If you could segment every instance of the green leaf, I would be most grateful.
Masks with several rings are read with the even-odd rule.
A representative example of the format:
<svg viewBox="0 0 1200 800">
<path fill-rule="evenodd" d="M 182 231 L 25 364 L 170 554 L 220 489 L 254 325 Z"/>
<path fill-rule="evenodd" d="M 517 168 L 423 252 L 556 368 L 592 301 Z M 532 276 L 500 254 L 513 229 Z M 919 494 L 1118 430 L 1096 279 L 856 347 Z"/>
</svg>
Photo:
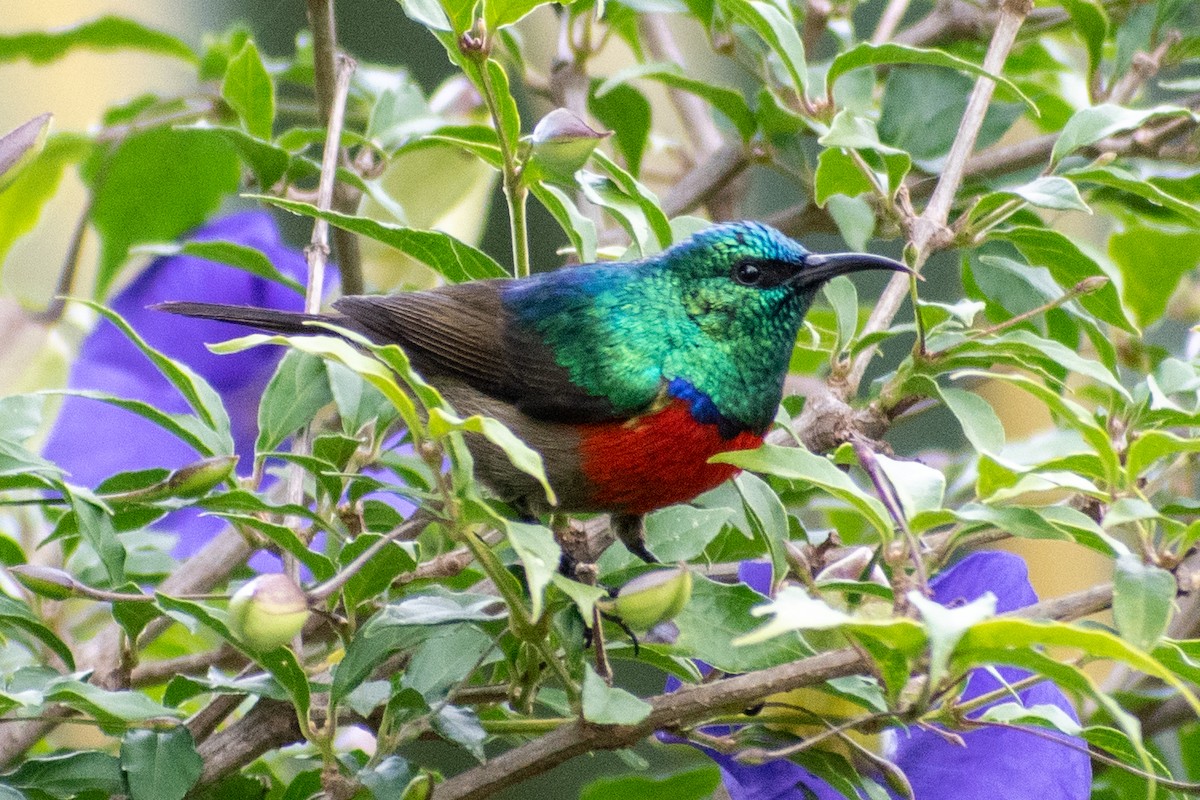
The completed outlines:
<svg viewBox="0 0 1200 800">
<path fill-rule="evenodd" d="M 247 40 L 240 52 L 229 61 L 221 89 L 222 98 L 236 111 L 248 133 L 263 140 L 271 139 L 275 113 L 275 89 L 272 81 L 253 41 Z"/>
<path fill-rule="evenodd" d="M 1194 203 L 1178 197 L 1126 170 L 1112 165 L 1105 165 L 1072 170 L 1064 173 L 1077 182 L 1098 184 L 1132 194 L 1158 207 L 1166 209 L 1176 214 L 1193 227 L 1200 226 L 1200 210 Z"/>
<path fill-rule="evenodd" d="M 994 232 L 992 237 L 1009 242 L 1018 248 L 1031 266 L 1045 266 L 1058 284 L 1068 290 L 1086 278 L 1100 276 L 1114 279 L 1098 262 L 1088 256 L 1066 235 L 1054 230 L 1025 226 L 1019 226 L 1007 230 Z M 1139 332 L 1128 318 L 1118 296 L 1115 284 L 1111 282 L 1098 290 L 1082 296 L 1077 301 L 1097 318 L 1135 334 Z"/>
<path fill-rule="evenodd" d="M 892 528 L 885 507 L 876 499 L 868 495 L 854 483 L 827 458 L 813 454 L 802 448 L 765 445 L 755 450 L 739 451 L 720 454 L 710 460 L 717 463 L 728 463 L 743 469 L 768 474 L 787 479 L 805 481 L 821 488 L 856 508 L 878 532 L 885 541 L 891 538 Z"/>
<path fill-rule="evenodd" d="M 245 526 L 260 533 L 284 551 L 294 556 L 312 572 L 314 577 L 319 581 L 329 580 L 337 572 L 329 558 L 311 549 L 307 545 L 291 527 L 271 522 L 254 515 L 221 512 L 215 514 L 233 523 Z"/>
<path fill-rule="evenodd" d="M 71 651 L 67 645 L 52 631 L 21 601 L 0 594 L 0 631 L 7 630 L 10 636 L 13 629 L 19 630 L 35 638 L 61 659 L 68 669 L 75 670 L 75 663 Z"/>
<path fill-rule="evenodd" d="M 579 211 L 573 199 L 564 191 L 548 183 L 537 182 L 530 185 L 530 191 L 552 215 L 569 238 L 580 263 L 593 263 L 597 256 L 597 233 L 594 221 Z"/>
<path fill-rule="evenodd" d="M 316 174 L 320 166 L 301 156 L 294 155 L 278 145 L 252 135 L 240 128 L 202 123 L 182 128 L 227 144 L 232 147 L 241 161 L 254 173 L 260 187 L 267 189 L 278 183 L 285 174 L 294 177 L 307 171 Z M 338 176 L 340 180 L 343 176 L 343 170 L 339 169 Z"/>
<path fill-rule="evenodd" d="M 152 347 L 115 312 L 97 303 L 85 300 L 79 300 L 84 304 L 104 317 L 119 329 L 151 362 L 160 373 L 176 388 L 201 420 L 222 438 L 223 444 L 228 441 L 228 446 L 220 452 L 210 455 L 231 455 L 233 451 L 232 441 L 229 437 L 230 425 L 229 418 L 220 396 L 205 379 L 189 367 L 166 356 Z"/>
<path fill-rule="evenodd" d="M 1151 119 L 1166 116 L 1185 116 L 1195 119 L 1199 118 L 1194 112 L 1177 106 L 1163 105 L 1147 109 L 1133 109 L 1111 104 L 1102 104 L 1078 111 L 1067 121 L 1053 147 L 1050 163 L 1055 164 L 1065 156 L 1078 149 L 1094 143 L 1112 135 L 1139 127 Z"/>
<path fill-rule="evenodd" d="M 507 538 L 525 569 L 525 576 L 529 589 L 531 600 L 531 613 L 533 621 L 540 620 L 543 608 L 545 588 L 551 581 L 558 568 L 562 552 L 551 531 L 543 525 L 505 520 L 505 529 Z"/>
<path fill-rule="evenodd" d="M 597 778 L 583 788 L 578 800 L 634 800 L 650 798 L 669 798 L 673 800 L 709 800 L 721 782 L 720 772 L 714 763 L 703 767 L 661 778 L 638 774 Z"/>
<path fill-rule="evenodd" d="M 371 219 L 330 211 L 321 211 L 312 204 L 264 195 L 250 195 L 254 199 L 261 200 L 297 214 L 323 219 L 340 228 L 363 235 L 399 250 L 437 271 L 452 283 L 508 276 L 507 272 L 494 260 L 482 252 L 445 233 L 419 230 L 379 222 Z"/>
<path fill-rule="evenodd" d="M 441 438 L 453 431 L 460 431 L 480 434 L 503 451 L 505 455 L 516 468 L 536 479 L 541 485 L 549 502 L 554 505 L 557 501 L 553 488 L 549 484 L 541 454 L 529 447 L 499 421 L 493 418 L 476 415 L 462 419 L 440 408 L 432 408 L 429 414 L 429 431 L 432 436 Z"/>
<path fill-rule="evenodd" d="M 198 602 L 170 596 L 155 592 L 155 603 L 165 613 L 191 629 L 195 629 L 194 622 L 199 622 L 209 628 L 227 642 L 237 645 L 238 641 L 227 625 L 225 611 L 211 608 Z"/>
<path fill-rule="evenodd" d="M 307 675 L 290 648 L 281 646 L 257 656 L 258 663 L 265 668 L 288 693 L 299 717 L 307 717 L 310 708 L 312 690 Z"/>
<path fill-rule="evenodd" d="M 441 707 L 432 720 L 433 728 L 446 739 L 462 746 L 481 763 L 485 760 L 483 745 L 488 735 L 482 726 L 476 712 L 469 708 L 447 704 Z"/>
<path fill-rule="evenodd" d="M 750 28 L 761 37 L 781 60 L 792 82 L 793 88 L 803 97 L 806 93 L 807 66 L 804 45 L 795 24 L 775 4 L 761 0 L 720 0 L 721 6 L 739 22 Z"/>
<path fill-rule="evenodd" d="M 417 647 L 407 668 L 401 678 L 401 686 L 415 690 L 428 702 L 444 699 L 446 692 L 457 684 L 468 679 L 475 670 L 500 658 L 492 636 L 472 624 L 460 623 L 440 626 L 429 633 L 424 641 Z"/>
<path fill-rule="evenodd" d="M 177 243 L 150 244 L 137 246 L 133 252 L 167 257 L 181 255 L 192 256 L 232 266 L 250 274 L 282 285 L 303 296 L 305 292 L 303 284 L 280 271 L 262 251 L 253 247 L 228 241 L 206 240 Z"/>
<path fill-rule="evenodd" d="M 521 128 L 521 122 L 515 99 L 511 93 L 508 77 L 500 63 L 489 58 L 485 65 L 498 115 L 497 134 L 507 141 L 510 154 L 517 151 Z"/>
<path fill-rule="evenodd" d="M 852 156 L 839 147 L 829 147 L 822 150 L 818 158 L 818 164 L 814 178 L 814 193 L 816 205 L 824 207 L 829 198 L 837 194 L 853 197 L 865 193 L 872 192 L 872 183 L 857 166 Z"/>
<path fill-rule="evenodd" d="M 181 712 L 156 703 L 146 695 L 132 690 L 110 691 L 76 680 L 63 680 L 50 687 L 45 695 L 46 700 L 62 704 L 82 712 L 103 723 L 122 723 L 161 719 L 176 720 L 182 716 Z"/>
<path fill-rule="evenodd" d="M 942 508 L 946 485 L 945 476 L 940 472 L 917 461 L 899 461 L 879 454 L 875 457 L 881 469 L 895 490 L 905 516 L 909 520 L 924 512 L 936 511 Z"/>
<path fill-rule="evenodd" d="M 1083 200 L 1074 183 L 1064 177 L 1054 176 L 1040 176 L 1029 183 L 1003 191 L 1020 197 L 1033 206 L 1057 210 L 1078 210 L 1091 214 L 1091 210 Z"/>
<path fill-rule="evenodd" d="M 698 96 L 730 120 L 744 141 L 749 140 L 757 129 L 757 122 L 753 112 L 740 91 L 714 84 L 709 81 L 687 76 L 680 65 L 672 63 L 655 62 L 644 64 L 636 64 L 621 70 L 601 83 L 594 91 L 594 97 L 601 98 L 618 85 L 639 78 L 654 80 L 671 88 L 678 89 Z"/>
<path fill-rule="evenodd" d="M 399 575 L 410 572 L 416 568 L 417 564 L 413 556 L 402 543 L 393 541 L 372 556 L 346 584 L 343 590 L 348 608 L 353 608 L 360 603 L 383 593 Z M 351 541 L 346 543 L 338 553 L 337 560 L 340 567 L 345 567 L 364 551 L 382 538 L 380 533 L 361 533 Z"/>
<path fill-rule="evenodd" d="M 203 762 L 198 753 L 191 733 L 185 725 L 166 731 L 134 730 L 127 733 L 121 741 L 120 761 L 127 785 L 130 800 L 181 800 L 198 780 L 203 768 Z"/>
<path fill-rule="evenodd" d="M 262 454 L 273 450 L 286 438 L 310 422 L 319 410 L 333 401 L 323 361 L 318 357 L 298 351 L 290 351 L 284 356 L 267 386 L 259 405 L 258 420 L 259 432 L 255 447 L 257 453 Z"/>
<path fill-rule="evenodd" d="M 410 430 L 424 430 L 414 401 L 396 382 L 395 373 L 378 360 L 355 349 L 343 339 L 332 336 L 305 336 L 287 337 L 256 334 L 209 347 L 216 353 L 236 352 L 264 344 L 282 345 L 329 359 L 348 368 L 366 380 L 383 394 L 398 412 Z"/>
<path fill-rule="evenodd" d="M 490 31 L 494 31 L 502 27 L 514 24 L 523 18 L 536 8 L 549 2 L 549 0 L 483 0 L 483 16 L 486 28 Z"/>
<path fill-rule="evenodd" d="M 956 647 L 971 626 L 983 620 L 994 616 L 996 612 L 996 597 L 989 592 L 965 605 L 948 608 L 933 601 L 914 591 L 907 596 L 920 613 L 929 641 L 929 680 L 934 687 L 939 686 L 947 674 L 950 658 Z"/>
<path fill-rule="evenodd" d="M 1137 481 L 1156 460 L 1176 454 L 1200 452 L 1200 438 L 1184 438 L 1165 430 L 1149 430 L 1139 434 L 1129 446 L 1126 463 L 1126 471 L 1131 483 Z"/>
<path fill-rule="evenodd" d="M 703 509 L 685 505 L 674 505 L 651 513 L 645 517 L 646 540 L 648 548 L 665 564 L 690 560 L 701 554 L 732 516 L 732 510 L 727 508 Z"/>
<path fill-rule="evenodd" d="M 124 568 L 127 555 L 124 547 L 117 538 L 110 512 L 99 499 L 86 490 L 79 487 L 70 487 L 71 508 L 81 537 L 89 544 L 99 557 L 106 570 L 110 586 L 118 586 L 125 582 Z"/>
<path fill-rule="evenodd" d="M 823 294 L 835 311 L 838 337 L 834 353 L 839 353 L 846 349 L 857 332 L 859 307 L 857 291 L 853 282 L 845 275 L 834 277 L 822 287 Z"/>
<path fill-rule="evenodd" d="M 1109 237 L 1109 255 L 1119 268 L 1123 279 L 1121 290 L 1122 300 L 1140 326 L 1145 328 L 1159 321 L 1165 313 L 1169 301 L 1176 291 L 1182 278 L 1200 265 L 1200 234 L 1193 230 L 1178 231 L 1139 226 L 1132 226 Z M 1193 227 L 1200 225 L 1198 221 L 1190 223 Z"/>
<path fill-rule="evenodd" d="M 398 0 L 405 14 L 412 20 L 428 28 L 433 32 L 453 30 L 441 5 L 437 0 Z"/>
<path fill-rule="evenodd" d="M 64 800 L 89 792 L 95 792 L 102 796 L 115 797 L 126 792 L 119 761 L 116 756 L 96 751 L 81 750 L 76 752 L 46 757 L 26 759 L 15 771 L 4 776 L 5 785 L 31 790 Z"/>
<path fill-rule="evenodd" d="M 0 35 L 0 63 L 24 59 L 34 64 L 44 64 L 57 60 L 75 48 L 83 48 L 105 52 L 135 50 L 178 58 L 193 63 L 198 61 L 196 54 L 184 43 L 175 37 L 147 27 L 130 19 L 114 16 L 103 16 L 72 27 L 60 28 L 50 32 L 36 31 Z"/>
<path fill-rule="evenodd" d="M 67 166 L 84 158 L 91 150 L 92 144 L 86 137 L 74 134 L 55 134 L 50 136 L 40 152 L 14 172 L 8 173 L 0 184 L 0 219 L 4 219 L 4 225 L 0 225 L 0 267 L 15 241 L 31 231 L 36 225 L 46 203 L 55 196 L 62 176 Z"/>
<path fill-rule="evenodd" d="M 720 670 L 731 673 L 749 672 L 802 658 L 812 653 L 798 636 L 781 636 L 754 644 L 734 646 L 734 642 L 746 636 L 758 627 L 750 611 L 770 601 L 743 583 L 734 585 L 720 584 L 700 576 L 694 576 L 691 599 L 673 620 L 680 633 L 670 651 L 674 654 L 702 660 Z"/>
<path fill-rule="evenodd" d="M 582 695 L 582 711 L 584 719 L 591 723 L 601 725 L 636 725 L 645 719 L 652 710 L 652 706 L 624 689 L 616 687 L 609 687 L 589 664 L 585 668 Z"/>
<path fill-rule="evenodd" d="M 1060 646 L 1080 649 L 1088 655 L 1121 662 L 1152 677 L 1162 680 L 1179 693 L 1193 710 L 1200 711 L 1200 703 L 1189 687 L 1158 661 L 1139 648 L 1104 630 L 1063 623 L 1038 621 L 1009 617 L 1003 617 L 983 621 L 972 626 L 963 638 L 958 653 L 966 658 L 974 649 L 1022 651 L 1045 646 Z"/>
<path fill-rule="evenodd" d="M 90 170 L 93 193 L 90 218 L 102 240 L 95 292 L 97 299 L 107 296 L 132 245 L 151 241 L 172 240 L 205 221 L 225 197 L 237 190 L 240 177 L 238 160 L 232 148 L 224 141 L 193 130 L 158 127 L 126 137 L 104 162 Z"/>
<path fill-rule="evenodd" d="M 1177 588 L 1174 577 L 1170 572 L 1144 563 L 1137 557 L 1131 555 L 1117 559 L 1114 577 L 1113 616 L 1122 638 L 1142 650 L 1151 650 L 1167 631 Z"/>
<path fill-rule="evenodd" d="M 951 387 L 942 387 L 930 378 L 919 376 L 924 386 L 931 390 L 932 396 L 938 397 L 958 421 L 963 431 L 964 435 L 978 453 L 984 455 L 996 455 L 1003 449 L 1005 444 L 1005 433 L 1003 424 L 990 403 L 975 393 Z"/>
<path fill-rule="evenodd" d="M 649 101 L 641 91 L 629 84 L 615 84 L 600 95 L 599 88 L 605 84 L 594 80 L 592 85 L 599 87 L 588 96 L 588 110 L 600 123 L 612 130 L 615 149 L 623 158 L 631 173 L 635 175 L 640 174 L 642 160 L 649 142 L 649 136 L 652 125 L 652 109 Z"/>
<path fill-rule="evenodd" d="M 195 416 L 184 414 L 168 414 L 149 404 L 141 401 L 115 397 L 102 392 L 85 390 L 48 390 L 43 394 L 74 396 L 106 403 L 138 415 L 161 427 L 192 447 L 201 455 L 207 457 L 226 455 L 232 453 L 233 447 L 232 440 L 208 427 L 202 420 Z"/>
<path fill-rule="evenodd" d="M 474 18 L 474 13 L 479 0 L 440 0 L 442 7 L 446 14 L 455 33 L 462 34 L 471 28 Z"/>
<path fill-rule="evenodd" d="M 910 155 L 905 151 L 885 145 L 881 142 L 874 122 L 869 118 L 856 114 L 848 109 L 843 109 L 834 118 L 828 131 L 818 139 L 818 143 L 826 147 L 836 147 L 874 151 L 882 159 L 886 173 L 890 193 L 897 191 L 901 183 L 911 168 L 912 160 Z"/>
<path fill-rule="evenodd" d="M 640 208 L 650 228 L 657 240 L 657 248 L 664 249 L 671 245 L 673 237 L 669 221 L 662 209 L 657 196 L 649 189 L 617 164 L 602 151 L 596 150 L 591 158 L 604 169 L 622 192 L 633 200 Z"/>
<path fill-rule="evenodd" d="M 949 68 L 976 76 L 989 78 L 997 84 L 997 96 L 1002 99 L 1019 99 L 1038 115 L 1038 107 L 1015 84 L 1002 76 L 990 73 L 972 62 L 959 58 L 941 50 L 918 48 L 891 42 L 879 44 L 864 42 L 836 56 L 830 66 L 826 81 L 830 96 L 839 77 L 849 71 L 863 67 L 885 64 L 916 64 Z"/>
<path fill-rule="evenodd" d="M 1095 75 L 1102 63 L 1104 43 L 1109 33 L 1109 19 L 1103 6 L 1095 0 L 1060 0 L 1060 4 L 1071 17 L 1073 28 L 1083 39 L 1088 53 L 1088 76 Z"/>
<path fill-rule="evenodd" d="M 776 491 L 765 481 L 752 473 L 744 472 L 732 479 L 732 485 L 740 498 L 747 533 L 762 539 L 772 560 L 773 576 L 779 577 L 787 574 L 787 544 L 791 536 L 790 519 L 788 513 Z M 734 525 L 741 525 L 741 520 L 735 520 Z"/>
<path fill-rule="evenodd" d="M 1047 704 L 1040 704 L 1026 707 L 1016 702 L 1009 702 L 989 707 L 977 719 L 1001 722 L 1012 724 L 1031 724 L 1056 730 L 1071 736 L 1079 736 L 1083 728 L 1068 713 L 1058 706 Z"/>
</svg>

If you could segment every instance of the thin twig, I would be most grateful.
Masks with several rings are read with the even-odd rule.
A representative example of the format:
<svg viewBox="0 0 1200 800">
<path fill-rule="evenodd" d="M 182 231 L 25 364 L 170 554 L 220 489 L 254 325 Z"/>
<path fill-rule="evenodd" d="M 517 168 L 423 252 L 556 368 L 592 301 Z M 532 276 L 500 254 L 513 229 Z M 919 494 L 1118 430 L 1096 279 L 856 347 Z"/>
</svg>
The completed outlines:
<svg viewBox="0 0 1200 800">
<path fill-rule="evenodd" d="M 335 101 L 337 63 L 337 35 L 333 0 L 307 0 L 307 13 L 310 27 L 313 33 L 314 86 L 319 122 L 327 126 Z M 360 294 L 363 290 L 361 255 L 356 234 L 337 227 L 332 232 L 333 241 L 337 254 L 337 265 L 341 279 L 342 294 Z M 333 209 L 343 212 L 352 211 L 358 200 L 358 191 L 339 182 L 334 188 Z"/>
<path fill-rule="evenodd" d="M 71 293 L 79 263 L 91 213 L 92 201 L 89 200 L 76 222 L 72 237 L 60 271 L 59 279 L 50 302 L 44 310 L 30 313 L 30 318 L 35 322 L 47 325 L 52 325 L 58 322 L 61 318 L 66 306 L 67 298 Z"/>
<path fill-rule="evenodd" d="M 710 106 L 696 95 L 670 86 L 668 95 L 682 122 L 684 131 L 697 154 L 697 161 L 701 161 L 717 151 L 723 145 L 723 138 L 713 119 Z M 638 26 L 642 41 L 655 60 L 684 66 L 684 57 L 673 37 L 665 15 L 656 13 L 639 14 Z"/>
<path fill-rule="evenodd" d="M 914 270 L 919 271 L 932 251 L 948 245 L 953 237 L 947 226 L 949 211 L 963 179 L 966 162 L 975 144 L 996 85 L 991 78 L 981 75 L 973 88 L 961 123 L 932 196 L 923 213 L 910 223 L 909 238 L 913 254 L 910 265 Z M 1032 0 L 1005 0 L 1002 5 L 999 20 L 983 62 L 983 69 L 990 74 L 1000 74 L 1022 23 L 1032 9 Z M 890 281 L 864 327 L 863 336 L 882 331 L 890 325 L 910 288 L 911 276 L 897 273 Z M 856 394 L 867 367 L 877 348 L 868 346 L 856 357 L 838 389 L 843 400 Z"/>
<path fill-rule="evenodd" d="M 909 526 L 894 485 L 879 465 L 875 452 L 870 442 L 861 436 L 855 435 L 850 441 L 860 464 L 871 480 L 881 501 L 903 534 L 905 538 L 917 580 L 919 590 L 924 594 L 928 595 L 928 579 L 923 561 L 920 543 Z M 906 602 L 903 592 L 896 591 L 897 604 Z"/>
<path fill-rule="evenodd" d="M 752 162 L 752 153 L 740 142 L 729 142 L 721 146 L 675 182 L 665 195 L 662 206 L 665 214 L 670 218 L 690 212 L 700 206 L 706 204 L 718 193 L 747 169 Z"/>
<path fill-rule="evenodd" d="M 890 41 L 893 36 L 909 6 L 910 0 L 890 0 L 885 8 L 874 33 L 871 39 L 872 44 L 879 45 Z"/>
<path fill-rule="evenodd" d="M 433 521 L 430 515 L 419 510 L 409 519 L 372 544 L 330 579 L 308 591 L 307 596 L 310 603 L 320 602 L 339 590 L 373 558 L 386 547 L 396 540 L 414 538 L 413 535 Z"/>
<path fill-rule="evenodd" d="M 317 208 L 324 213 L 331 209 L 340 146 L 341 134 L 351 77 L 356 67 L 354 60 L 340 53 L 337 58 L 333 103 L 330 111 L 318 185 Z M 306 313 L 318 313 L 324 297 L 324 278 L 329 255 L 329 222 L 318 217 L 314 222 L 311 240 L 305 251 L 308 262 L 308 279 L 306 287 L 305 308 Z"/>
</svg>

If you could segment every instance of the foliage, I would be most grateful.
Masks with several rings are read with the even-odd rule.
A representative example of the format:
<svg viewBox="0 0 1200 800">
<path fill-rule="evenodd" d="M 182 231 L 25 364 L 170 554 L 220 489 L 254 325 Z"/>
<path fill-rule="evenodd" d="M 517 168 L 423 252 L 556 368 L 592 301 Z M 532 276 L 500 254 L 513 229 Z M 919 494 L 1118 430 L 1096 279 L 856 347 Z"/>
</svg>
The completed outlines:
<svg viewBox="0 0 1200 800">
<path fill-rule="evenodd" d="M 957 776 L 1008 763 L 1011 796 L 1112 797 L 1196 794 L 1200 637 L 1195 612 L 1200 383 L 1195 270 L 1200 263 L 1200 6 L 1178 0 L 1072 0 L 906 3 L 673 0 L 401 0 L 404 12 L 449 59 L 446 82 L 429 94 L 397 63 L 345 63 L 321 24 L 283 58 L 266 53 L 244 27 L 206 36 L 199 48 L 133 21 L 111 16 L 49 31 L 0 35 L 0 61 L 54 62 L 83 47 L 117 59 L 134 50 L 194 70 L 195 84 L 180 96 L 137 94 L 85 131 L 57 131 L 41 116 L 0 138 L 0 275 L 16 242 L 39 226 L 66 170 L 77 170 L 89 193 L 77 226 L 98 248 L 69 247 L 60 286 L 80 302 L 51 301 L 35 322 L 65 332 L 85 317 L 98 325 L 74 355 L 69 388 L 0 386 L 0 633 L 8 643 L 0 667 L 0 797 L 428 797 L 485 797 L 587 750 L 620 749 L 629 773 L 597 780 L 582 795 L 710 797 L 717 769 L 699 757 L 635 776 L 655 730 L 707 749 L 734 796 L 956 796 Z M 764 448 L 717 457 L 748 471 L 692 502 L 650 515 L 648 548 L 697 572 L 678 616 L 631 643 L 600 589 L 559 574 L 558 520 L 520 521 L 476 482 L 463 436 L 484 436 L 545 485 L 541 456 L 492 418 L 459 416 L 396 349 L 336 338 L 264 336 L 146 309 L 163 300 L 205 300 L 298 309 L 322 301 L 320 281 L 389 292 L 553 268 L 531 256 L 531 234 L 562 243 L 563 263 L 653 255 L 717 219 L 762 217 L 821 252 L 845 245 L 899 252 L 926 281 L 898 277 L 883 291 L 836 279 L 810 314 L 791 363 L 808 399 L 788 397 Z M 1053 539 L 1111 562 L 1113 581 L 1040 606 L 1010 561 L 985 571 L 963 553 L 1002 539 Z M 238 589 L 279 564 L 300 581 L 311 613 L 287 603 L 282 631 Z M 619 586 L 643 571 L 619 544 L 597 560 L 598 586 Z M 283 244 L 264 207 L 315 230 L 306 255 Z M 602 518 L 572 523 L 597 550 L 612 538 Z M 416 746 L 425 737 L 446 741 L 481 767 Z M 1034 436 L 1005 434 L 1035 412 L 1052 423 Z M 67 721 L 93 727 L 100 736 L 47 735 Z M 733 579 L 737 562 L 756 562 L 758 585 Z M 1022 768 L 1053 779 L 1022 792 Z M 336 267 L 324 265 L 331 225 Z M 489 221 L 508 235 L 480 240 Z"/>
</svg>

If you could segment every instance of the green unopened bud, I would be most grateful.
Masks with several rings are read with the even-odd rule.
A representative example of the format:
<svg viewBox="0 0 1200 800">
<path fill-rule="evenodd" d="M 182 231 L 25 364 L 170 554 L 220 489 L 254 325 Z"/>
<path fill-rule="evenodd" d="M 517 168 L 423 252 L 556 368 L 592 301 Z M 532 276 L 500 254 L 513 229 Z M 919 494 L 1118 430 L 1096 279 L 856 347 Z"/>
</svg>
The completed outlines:
<svg viewBox="0 0 1200 800">
<path fill-rule="evenodd" d="M 21 585 L 40 596 L 55 600 L 62 600 L 74 596 L 78 593 L 79 584 L 71 575 L 60 569 L 37 565 L 24 564 L 9 567 L 8 571 Z"/>
<path fill-rule="evenodd" d="M 597 600 L 597 605 L 602 612 L 614 616 L 634 631 L 647 631 L 662 622 L 672 619 L 679 614 L 690 598 L 692 589 L 692 573 L 682 564 L 676 568 L 655 570 L 638 576 L 621 587 L 616 598 Z"/>
<path fill-rule="evenodd" d="M 238 638 L 258 651 L 266 651 L 287 643 L 300 632 L 309 614 L 306 597 L 300 588 L 287 576 L 280 574 L 258 576 L 238 590 L 229 601 L 229 626 Z"/>
<path fill-rule="evenodd" d="M 610 132 L 599 132 L 593 129 L 574 113 L 563 107 L 552 111 L 540 120 L 534 129 L 530 139 L 533 162 L 549 175 L 567 178 L 571 176 L 585 164 L 600 141 L 609 136 Z"/>
<path fill-rule="evenodd" d="M 228 478 L 239 460 L 237 455 L 207 458 L 185 466 L 171 473 L 164 479 L 152 485 L 125 492 L 103 495 L 103 499 L 111 502 L 148 503 L 171 498 L 183 498 L 198 497 Z"/>
</svg>

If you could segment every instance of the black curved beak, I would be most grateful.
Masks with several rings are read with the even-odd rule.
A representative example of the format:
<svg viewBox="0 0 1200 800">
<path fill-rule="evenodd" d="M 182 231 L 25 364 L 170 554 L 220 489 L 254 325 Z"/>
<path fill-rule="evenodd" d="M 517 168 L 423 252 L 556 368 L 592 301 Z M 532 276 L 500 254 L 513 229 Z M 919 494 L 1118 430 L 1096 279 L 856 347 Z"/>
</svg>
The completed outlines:
<svg viewBox="0 0 1200 800">
<path fill-rule="evenodd" d="M 805 259 L 805 266 L 791 279 L 791 283 L 801 288 L 817 286 L 837 276 L 866 270 L 887 270 L 917 275 L 914 271 L 901 262 L 878 255 L 862 253 L 840 253 L 836 254 L 810 254 Z"/>
</svg>

